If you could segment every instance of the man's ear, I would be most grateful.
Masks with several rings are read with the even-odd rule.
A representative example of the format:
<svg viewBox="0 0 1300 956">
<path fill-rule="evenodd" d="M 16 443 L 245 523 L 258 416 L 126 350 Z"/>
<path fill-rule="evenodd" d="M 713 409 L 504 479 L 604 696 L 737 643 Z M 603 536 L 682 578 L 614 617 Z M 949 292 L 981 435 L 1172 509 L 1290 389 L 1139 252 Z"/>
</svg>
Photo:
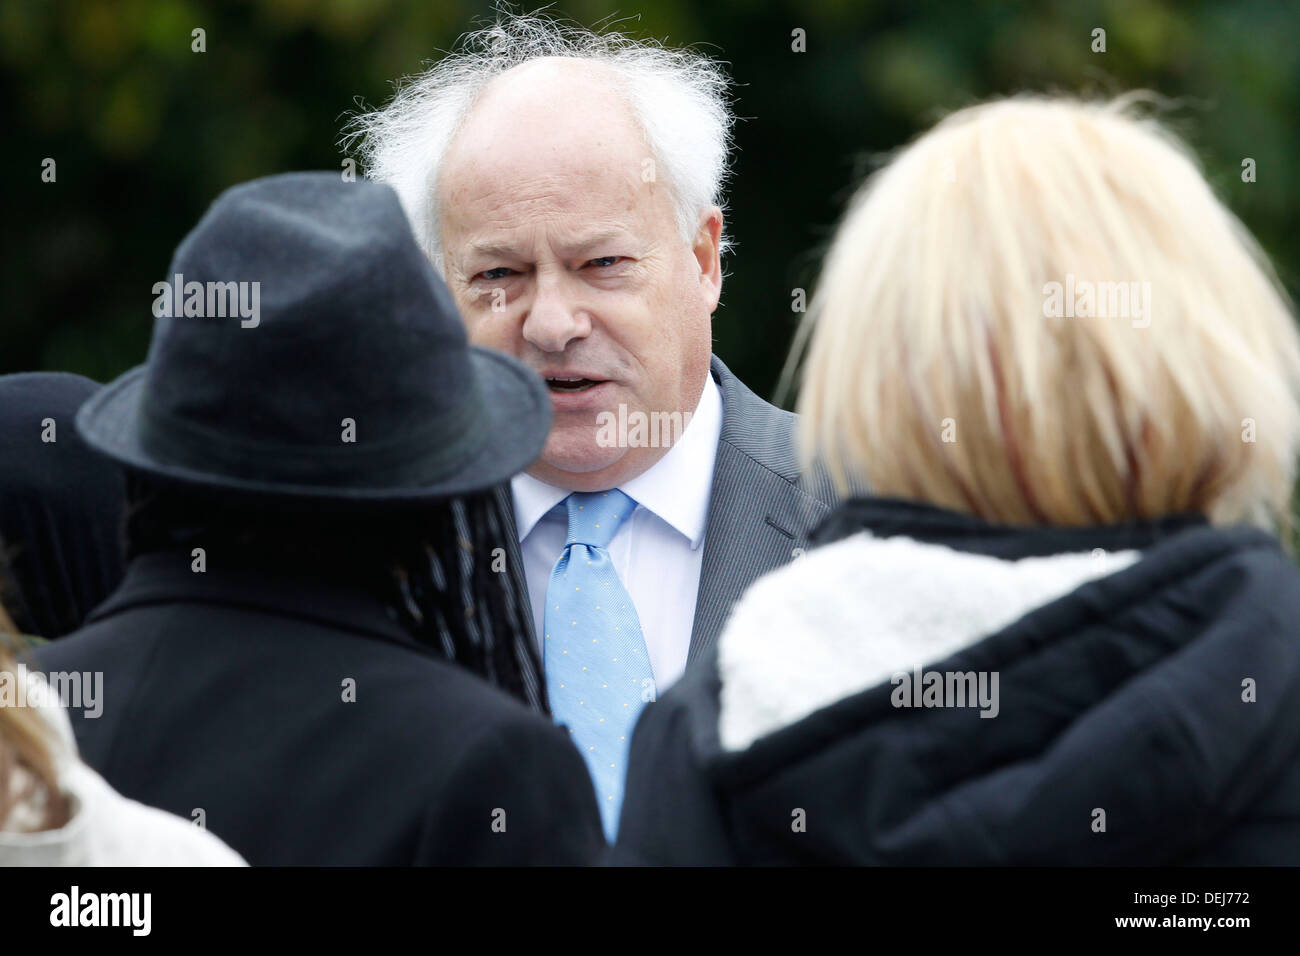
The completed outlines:
<svg viewBox="0 0 1300 956">
<path fill-rule="evenodd" d="M 723 225 L 723 214 L 719 207 L 714 206 L 704 211 L 701 215 L 692 251 L 699 268 L 701 286 L 711 313 L 715 310 L 719 302 L 722 282 L 722 276 L 720 258 L 720 244 Z"/>
</svg>

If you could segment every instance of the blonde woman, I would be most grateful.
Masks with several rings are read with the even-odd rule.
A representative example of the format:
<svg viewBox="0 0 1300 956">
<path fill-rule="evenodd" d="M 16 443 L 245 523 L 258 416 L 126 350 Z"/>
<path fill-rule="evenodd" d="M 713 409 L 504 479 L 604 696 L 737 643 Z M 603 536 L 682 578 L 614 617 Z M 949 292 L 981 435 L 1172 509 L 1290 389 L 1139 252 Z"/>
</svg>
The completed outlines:
<svg viewBox="0 0 1300 956">
<path fill-rule="evenodd" d="M 756 583 L 734 609 L 715 656 L 648 710 L 635 731 L 618 855 L 624 862 L 931 864 L 1300 864 L 1300 575 L 1284 551 L 1300 433 L 1300 346 L 1289 302 L 1255 242 L 1211 190 L 1186 149 L 1128 99 L 1106 103 L 1020 97 L 959 111 L 925 134 L 861 187 L 835 236 L 809 317 L 799 405 L 804 461 L 826 466 L 844 500 L 815 536 L 821 546 Z"/>
</svg>

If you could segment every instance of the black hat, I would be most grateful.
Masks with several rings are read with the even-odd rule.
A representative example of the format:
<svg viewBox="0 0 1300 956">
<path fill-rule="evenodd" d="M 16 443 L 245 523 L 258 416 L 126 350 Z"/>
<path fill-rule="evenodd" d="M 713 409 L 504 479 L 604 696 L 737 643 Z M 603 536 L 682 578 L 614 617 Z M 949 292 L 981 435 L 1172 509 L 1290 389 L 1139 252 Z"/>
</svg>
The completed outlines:
<svg viewBox="0 0 1300 956">
<path fill-rule="evenodd" d="M 344 183 L 337 173 L 294 173 L 264 178 L 232 188 L 219 197 L 176 251 L 168 279 L 153 286 L 156 323 L 147 362 L 110 383 L 80 409 L 76 425 L 91 446 L 129 467 L 157 478 L 235 492 L 340 501 L 415 502 L 489 488 L 526 468 L 541 452 L 551 424 L 550 396 L 539 376 L 508 355 L 470 345 L 450 294 L 419 248 L 392 188 L 363 181 Z"/>
</svg>

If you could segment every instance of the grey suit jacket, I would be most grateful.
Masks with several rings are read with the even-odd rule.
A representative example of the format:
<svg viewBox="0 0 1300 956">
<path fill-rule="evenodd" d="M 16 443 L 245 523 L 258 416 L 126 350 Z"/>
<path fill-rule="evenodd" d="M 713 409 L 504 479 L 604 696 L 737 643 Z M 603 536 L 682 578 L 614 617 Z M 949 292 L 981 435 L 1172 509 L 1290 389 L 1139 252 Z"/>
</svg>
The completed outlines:
<svg viewBox="0 0 1300 956">
<path fill-rule="evenodd" d="M 687 661 L 688 666 L 716 642 L 732 606 L 753 580 L 793 559 L 808 545 L 807 534 L 834 504 L 830 483 L 819 473 L 801 481 L 794 444 L 795 415 L 763 401 L 736 378 L 716 356 L 712 356 L 710 372 L 721 391 L 724 417 L 714 468 L 698 594 Z M 505 484 L 497 492 L 508 521 L 507 570 L 526 593 L 526 584 L 509 484 Z"/>
</svg>

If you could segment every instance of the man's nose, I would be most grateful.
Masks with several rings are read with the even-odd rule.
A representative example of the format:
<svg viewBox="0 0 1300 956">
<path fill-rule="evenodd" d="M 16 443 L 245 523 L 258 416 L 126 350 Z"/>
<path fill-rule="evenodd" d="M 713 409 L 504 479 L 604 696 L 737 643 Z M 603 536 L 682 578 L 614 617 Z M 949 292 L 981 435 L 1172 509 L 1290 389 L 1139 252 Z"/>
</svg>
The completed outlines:
<svg viewBox="0 0 1300 956">
<path fill-rule="evenodd" d="M 544 352 L 562 352 L 570 341 L 586 337 L 590 332 L 590 321 L 585 311 L 577 306 L 566 292 L 561 279 L 547 276 L 538 278 L 533 297 L 523 324 L 523 336 L 528 342 Z"/>
</svg>

